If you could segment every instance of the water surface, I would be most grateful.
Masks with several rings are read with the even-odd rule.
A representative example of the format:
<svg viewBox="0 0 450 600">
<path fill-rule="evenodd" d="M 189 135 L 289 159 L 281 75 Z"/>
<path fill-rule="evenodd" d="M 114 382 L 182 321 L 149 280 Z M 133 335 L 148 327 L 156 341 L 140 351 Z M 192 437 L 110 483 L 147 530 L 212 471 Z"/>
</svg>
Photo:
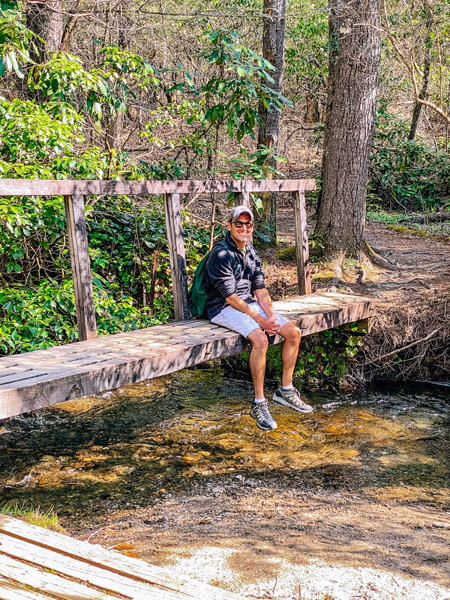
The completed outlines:
<svg viewBox="0 0 450 600">
<path fill-rule="evenodd" d="M 316 408 L 313 414 L 299 415 L 282 406 L 273 405 L 273 414 L 279 426 L 275 432 L 265 433 L 257 429 L 249 415 L 251 386 L 245 376 L 235 377 L 218 369 L 205 368 L 183 371 L 174 375 L 127 387 L 95 397 L 72 401 L 0 422 L 0 487 L 2 501 L 16 501 L 55 510 L 63 522 L 75 516 L 86 525 L 108 511 L 143 506 L 167 494 L 180 492 L 193 482 L 230 477 L 295 477 L 295 485 L 345 490 L 372 495 L 380 499 L 425 503 L 441 508 L 449 507 L 450 394 L 447 388 L 407 388 L 383 389 L 344 396 L 329 393 L 308 395 L 304 398 Z M 275 390 L 275 382 L 268 382 L 268 395 Z"/>
</svg>

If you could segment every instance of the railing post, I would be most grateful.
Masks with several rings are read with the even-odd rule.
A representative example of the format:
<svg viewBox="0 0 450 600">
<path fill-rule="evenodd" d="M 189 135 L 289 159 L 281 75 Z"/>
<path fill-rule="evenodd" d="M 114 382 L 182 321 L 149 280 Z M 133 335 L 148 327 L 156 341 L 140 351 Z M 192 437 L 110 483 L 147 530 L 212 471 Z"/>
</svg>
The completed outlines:
<svg viewBox="0 0 450 600">
<path fill-rule="evenodd" d="M 97 337 L 97 330 L 93 297 L 91 272 L 88 245 L 87 229 L 84 210 L 84 195 L 74 192 L 71 196 L 65 196 L 65 206 L 72 271 L 78 327 L 79 340 L 83 341 Z"/>
<path fill-rule="evenodd" d="M 182 232 L 182 228 L 180 204 L 180 195 L 176 193 L 171 194 L 165 194 L 165 203 L 166 223 L 172 278 L 175 319 L 178 320 L 188 319 L 190 317 L 188 304 L 185 247 Z"/>
<path fill-rule="evenodd" d="M 299 294 L 303 295 L 311 293 L 311 277 L 307 228 L 306 217 L 306 209 L 305 194 L 303 188 L 298 191 L 293 193 L 293 199 L 295 236 L 296 259 L 297 265 Z"/>
</svg>

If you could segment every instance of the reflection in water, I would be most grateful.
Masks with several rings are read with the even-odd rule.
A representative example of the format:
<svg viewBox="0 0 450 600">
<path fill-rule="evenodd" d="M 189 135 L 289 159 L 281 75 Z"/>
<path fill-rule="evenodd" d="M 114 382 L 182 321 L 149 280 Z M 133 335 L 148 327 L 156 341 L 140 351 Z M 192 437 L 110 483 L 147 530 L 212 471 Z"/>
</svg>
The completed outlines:
<svg viewBox="0 0 450 600">
<path fill-rule="evenodd" d="M 449 496 L 449 390 L 415 391 L 400 388 L 393 393 L 371 391 L 356 396 L 308 395 L 307 401 L 317 407 L 313 414 L 300 415 L 275 404 L 272 410 L 280 428 L 269 434 L 258 431 L 249 415 L 250 385 L 246 380 L 236 380 L 216 369 L 197 369 L 135 385 L 98 397 L 72 401 L 2 422 L 0 426 L 0 485 L 2 501 L 28 501 L 34 506 L 53 507 L 62 518 L 76 515 L 87 522 L 94 508 L 96 514 L 124 506 L 148 505 L 156 497 L 184 486 L 194 478 L 213 478 L 219 476 L 254 475 L 277 476 L 295 474 L 305 485 L 356 490 L 382 498 L 426 502 L 443 507 Z"/>
</svg>

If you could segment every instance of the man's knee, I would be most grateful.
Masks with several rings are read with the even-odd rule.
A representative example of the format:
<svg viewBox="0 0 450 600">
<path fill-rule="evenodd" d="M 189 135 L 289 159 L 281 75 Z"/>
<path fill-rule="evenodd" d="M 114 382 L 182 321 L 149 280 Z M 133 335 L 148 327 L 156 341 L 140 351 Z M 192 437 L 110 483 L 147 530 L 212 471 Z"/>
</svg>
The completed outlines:
<svg viewBox="0 0 450 600">
<path fill-rule="evenodd" d="M 279 332 L 281 336 L 285 338 L 285 340 L 295 343 L 300 343 L 301 337 L 301 331 L 293 322 L 289 322 L 284 324 L 281 328 Z"/>
<path fill-rule="evenodd" d="M 248 337 L 251 342 L 254 349 L 262 352 L 267 350 L 268 346 L 268 340 L 266 335 L 261 329 L 257 329 L 251 333 Z"/>
</svg>

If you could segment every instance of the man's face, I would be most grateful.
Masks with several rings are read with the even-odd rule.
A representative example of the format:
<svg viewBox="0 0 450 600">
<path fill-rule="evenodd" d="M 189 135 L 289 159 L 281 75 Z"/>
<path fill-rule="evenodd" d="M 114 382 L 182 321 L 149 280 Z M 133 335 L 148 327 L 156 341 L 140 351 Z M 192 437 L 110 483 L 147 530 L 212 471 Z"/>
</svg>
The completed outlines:
<svg viewBox="0 0 450 600">
<path fill-rule="evenodd" d="M 249 213 L 241 213 L 238 218 L 234 219 L 230 222 L 228 222 L 227 226 L 230 233 L 231 237 L 236 244 L 238 248 L 244 248 L 247 242 L 251 238 L 253 231 L 253 222 Z"/>
</svg>

